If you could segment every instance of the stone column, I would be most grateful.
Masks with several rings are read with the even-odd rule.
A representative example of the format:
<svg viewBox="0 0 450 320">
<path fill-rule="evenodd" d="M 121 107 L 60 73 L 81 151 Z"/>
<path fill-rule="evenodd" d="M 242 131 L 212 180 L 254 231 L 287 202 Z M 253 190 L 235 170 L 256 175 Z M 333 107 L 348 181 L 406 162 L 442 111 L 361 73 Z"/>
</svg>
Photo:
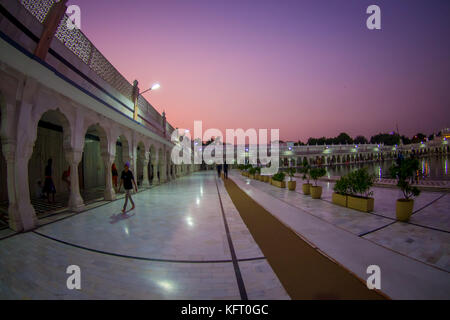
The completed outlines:
<svg viewBox="0 0 450 320">
<path fill-rule="evenodd" d="M 37 218 L 33 207 L 30 201 L 30 194 L 28 180 L 28 161 L 32 152 L 32 147 L 30 147 L 28 151 L 21 154 L 16 154 L 16 145 L 15 141 L 2 141 L 2 149 L 7 165 L 7 181 L 9 206 L 8 208 L 9 224 L 10 228 L 16 231 L 28 231 L 34 229 L 37 225 Z"/>
<path fill-rule="evenodd" d="M 150 184 L 148 177 L 148 169 L 149 159 L 148 152 L 146 152 L 144 153 L 143 164 L 143 176 L 142 187 L 147 188 L 151 185 Z"/>
<path fill-rule="evenodd" d="M 16 191 L 16 153 L 16 144 L 12 140 L 7 142 L 2 142 L 2 149 L 4 157 L 6 161 L 7 169 L 7 178 L 8 198 L 9 204 L 8 209 L 9 223 L 9 227 L 15 231 L 25 231 L 33 229 L 36 225 L 37 219 L 31 204 L 28 202 L 29 206 L 23 206 L 19 208 L 20 199 L 18 199 Z M 29 191 L 27 191 L 28 195 Z"/>
<path fill-rule="evenodd" d="M 158 175 L 157 177 L 158 167 L 158 163 L 152 161 L 153 165 L 153 176 L 152 185 L 157 185 L 159 184 Z"/>
<path fill-rule="evenodd" d="M 82 158 L 83 150 L 65 150 L 66 159 L 70 166 L 70 183 L 71 187 L 68 206 L 70 210 L 77 212 L 83 211 L 85 207 L 84 202 L 80 194 L 78 166 Z"/>
<path fill-rule="evenodd" d="M 166 168 L 166 164 L 161 164 L 160 167 L 160 177 L 161 183 L 165 182 L 167 181 Z"/>
<path fill-rule="evenodd" d="M 112 181 L 112 163 L 113 165 L 116 156 L 108 152 L 102 152 L 102 156 L 105 168 L 105 187 L 104 196 L 105 200 L 110 201 L 116 200 L 116 196 Z"/>
</svg>

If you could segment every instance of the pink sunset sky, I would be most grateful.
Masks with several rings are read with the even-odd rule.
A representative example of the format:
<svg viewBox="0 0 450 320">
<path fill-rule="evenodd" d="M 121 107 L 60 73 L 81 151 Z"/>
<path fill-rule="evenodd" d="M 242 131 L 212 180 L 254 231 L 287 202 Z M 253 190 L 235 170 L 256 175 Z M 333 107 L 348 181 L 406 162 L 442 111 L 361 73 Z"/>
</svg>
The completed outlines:
<svg viewBox="0 0 450 320">
<path fill-rule="evenodd" d="M 394 130 L 397 122 L 401 134 L 411 136 L 419 132 L 430 134 L 450 125 L 450 18 L 450 1 L 367 1 L 363 0 L 331 1 L 177 0 L 152 1 L 70 0 L 68 4 L 77 4 L 81 7 L 82 30 L 94 44 L 129 81 L 138 80 L 141 92 L 157 80 L 161 85 L 161 89 L 144 95 L 159 112 L 165 110 L 169 121 L 174 127 L 193 129 L 193 120 L 202 120 L 204 129 L 217 128 L 225 132 L 225 128 L 279 128 L 281 140 L 305 141 L 310 137 L 335 137 L 341 132 L 369 137 L 375 134 Z M 366 8 L 372 4 L 380 5 L 382 17 L 382 30 L 367 30 L 366 25 Z"/>
</svg>

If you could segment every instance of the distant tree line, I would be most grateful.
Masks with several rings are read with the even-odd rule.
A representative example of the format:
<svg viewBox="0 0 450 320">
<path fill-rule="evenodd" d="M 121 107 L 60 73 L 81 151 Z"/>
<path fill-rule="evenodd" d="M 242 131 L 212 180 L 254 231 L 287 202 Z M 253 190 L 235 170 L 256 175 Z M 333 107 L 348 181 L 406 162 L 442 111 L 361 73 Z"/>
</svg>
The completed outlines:
<svg viewBox="0 0 450 320">
<path fill-rule="evenodd" d="M 333 138 L 328 138 L 324 137 L 318 138 L 309 138 L 306 143 L 299 141 L 295 143 L 293 144 L 297 146 L 307 145 L 325 145 L 352 144 L 364 144 L 369 143 L 373 144 L 396 145 L 401 143 L 406 144 L 418 143 L 427 139 L 426 135 L 422 133 L 418 133 L 411 138 L 401 135 L 401 136 L 394 132 L 388 133 L 380 133 L 373 136 L 369 139 L 362 135 L 357 135 L 354 139 L 350 137 L 350 135 L 344 132 Z M 440 138 L 441 132 L 437 134 L 432 134 L 428 136 L 428 140 L 433 140 L 435 136 Z"/>
</svg>

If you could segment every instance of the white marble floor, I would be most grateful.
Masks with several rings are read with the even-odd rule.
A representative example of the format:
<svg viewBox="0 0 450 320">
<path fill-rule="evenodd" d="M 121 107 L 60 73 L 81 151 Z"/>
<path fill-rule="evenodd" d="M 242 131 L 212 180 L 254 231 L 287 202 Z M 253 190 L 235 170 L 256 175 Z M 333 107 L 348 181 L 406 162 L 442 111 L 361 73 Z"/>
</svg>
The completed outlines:
<svg viewBox="0 0 450 320">
<path fill-rule="evenodd" d="M 200 172 L 134 195 L 136 209 L 121 216 L 122 199 L 43 226 L 32 232 L 15 235 L 0 241 L 0 299 L 240 299 L 246 296 L 250 299 L 290 299 L 243 222 L 225 190 L 221 181 L 216 179 L 214 172 Z M 80 266 L 82 274 L 82 290 L 68 290 L 66 286 L 66 267 L 73 264 Z M 225 227 L 224 216 L 229 230 L 228 235 Z M 237 281 L 239 273 L 242 277 L 242 282 Z M 235 253 L 233 260 L 232 249 Z"/>
</svg>

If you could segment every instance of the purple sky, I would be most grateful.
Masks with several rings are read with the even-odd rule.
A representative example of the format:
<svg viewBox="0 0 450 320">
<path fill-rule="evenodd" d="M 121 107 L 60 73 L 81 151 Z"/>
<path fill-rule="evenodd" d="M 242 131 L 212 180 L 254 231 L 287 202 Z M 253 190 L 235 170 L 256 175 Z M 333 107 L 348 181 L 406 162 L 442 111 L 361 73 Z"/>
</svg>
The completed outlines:
<svg viewBox="0 0 450 320">
<path fill-rule="evenodd" d="M 450 1 L 408 0 L 328 0 L 289 1 L 283 0 L 176 0 L 151 1 L 147 0 L 69 0 L 69 4 L 81 6 L 82 30 L 96 46 L 129 81 L 138 80 L 142 91 L 153 82 L 160 81 L 162 89 L 144 95 L 160 113 L 165 110 L 170 123 L 175 127 L 192 129 L 194 120 L 203 120 L 203 128 L 279 128 L 281 140 L 305 140 L 311 136 L 335 136 L 344 130 L 353 136 L 361 134 L 369 137 L 380 132 L 392 131 L 398 121 L 400 133 L 410 136 L 418 132 L 430 134 L 450 125 Z M 372 4 L 380 5 L 382 17 L 382 31 L 371 31 L 366 28 L 366 8 Z"/>
</svg>

